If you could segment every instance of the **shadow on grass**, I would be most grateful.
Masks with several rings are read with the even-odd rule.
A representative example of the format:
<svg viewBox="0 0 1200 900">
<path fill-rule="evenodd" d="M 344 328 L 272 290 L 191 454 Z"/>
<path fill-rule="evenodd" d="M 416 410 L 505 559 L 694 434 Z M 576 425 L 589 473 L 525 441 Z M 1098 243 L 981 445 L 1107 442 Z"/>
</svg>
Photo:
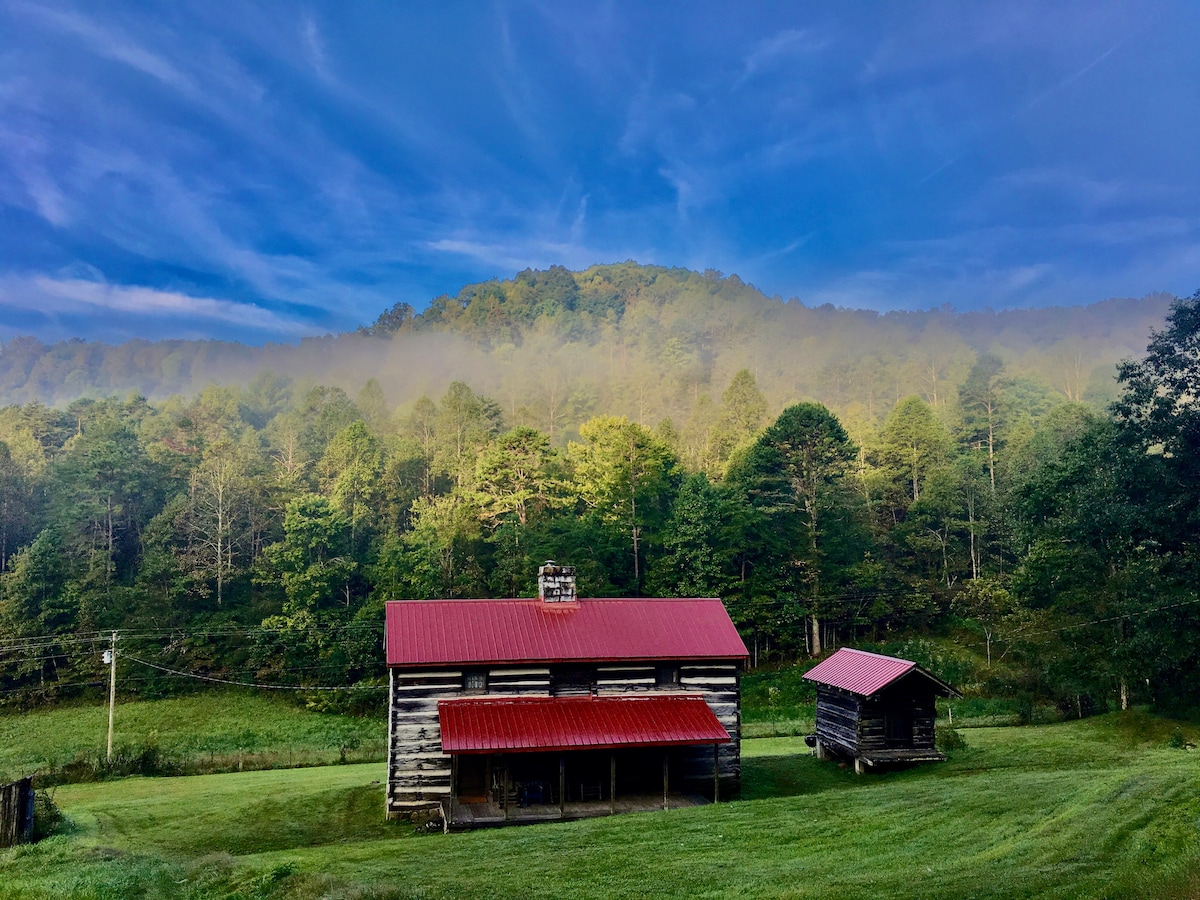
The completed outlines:
<svg viewBox="0 0 1200 900">
<path fill-rule="evenodd" d="M 160 832 L 156 842 L 160 848 L 169 852 L 191 855 L 224 852 L 237 856 L 248 854 L 399 836 L 403 829 L 383 818 L 382 811 L 384 806 L 382 786 L 361 786 L 291 797 L 284 793 L 264 797 L 242 807 L 233 822 L 221 815 L 192 817 L 188 828 L 177 832 Z"/>
<path fill-rule="evenodd" d="M 946 771 L 945 764 L 923 764 L 869 772 L 861 776 L 854 774 L 853 763 L 833 759 L 819 760 L 809 754 L 792 754 L 786 755 L 753 757 L 743 760 L 741 800 L 767 800 L 844 790 L 892 781 L 937 777 L 937 773 Z"/>
</svg>

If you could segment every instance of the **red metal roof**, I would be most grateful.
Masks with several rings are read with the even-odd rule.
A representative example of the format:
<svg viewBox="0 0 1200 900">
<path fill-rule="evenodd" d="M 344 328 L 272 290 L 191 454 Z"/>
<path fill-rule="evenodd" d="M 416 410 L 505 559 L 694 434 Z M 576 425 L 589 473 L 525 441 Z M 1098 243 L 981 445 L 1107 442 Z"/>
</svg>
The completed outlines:
<svg viewBox="0 0 1200 900">
<path fill-rule="evenodd" d="M 804 679 L 839 688 L 864 696 L 872 695 L 917 667 L 915 662 L 849 648 L 841 648 L 804 675 Z"/>
<path fill-rule="evenodd" d="M 537 599 L 398 601 L 386 605 L 386 659 L 389 666 L 406 666 L 538 662 L 676 659 L 746 659 L 747 650 L 719 599 L 642 599 L 585 599 L 564 603 L 547 603 Z"/>
<path fill-rule="evenodd" d="M 441 700 L 438 705 L 443 750 L 448 753 L 524 752 L 726 743 L 731 739 L 702 697 L 675 695 L 552 698 L 546 697 Z"/>
</svg>

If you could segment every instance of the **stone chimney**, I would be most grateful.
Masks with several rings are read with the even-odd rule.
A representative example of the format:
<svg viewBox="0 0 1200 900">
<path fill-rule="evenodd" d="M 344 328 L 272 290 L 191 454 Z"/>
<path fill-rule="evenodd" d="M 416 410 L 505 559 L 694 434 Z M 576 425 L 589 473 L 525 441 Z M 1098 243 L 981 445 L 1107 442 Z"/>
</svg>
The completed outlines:
<svg viewBox="0 0 1200 900">
<path fill-rule="evenodd" d="M 577 599 L 575 580 L 575 566 L 559 566 L 553 560 L 549 560 L 539 568 L 538 579 L 539 599 L 546 603 L 565 602 L 573 602 Z"/>
</svg>

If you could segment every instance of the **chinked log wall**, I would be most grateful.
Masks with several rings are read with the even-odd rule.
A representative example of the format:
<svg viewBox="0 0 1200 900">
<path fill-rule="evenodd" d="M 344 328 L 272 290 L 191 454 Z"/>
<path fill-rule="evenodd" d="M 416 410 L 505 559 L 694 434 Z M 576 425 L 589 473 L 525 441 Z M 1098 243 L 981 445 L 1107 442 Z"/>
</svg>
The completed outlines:
<svg viewBox="0 0 1200 900">
<path fill-rule="evenodd" d="M 816 732 L 818 741 L 827 749 L 831 749 L 850 756 L 856 756 L 859 751 L 861 712 L 859 699 L 852 695 L 821 687 L 817 687 Z"/>
<path fill-rule="evenodd" d="M 31 778 L 27 778 L 0 786 L 0 848 L 9 847 L 29 841 L 32 835 L 34 806 L 34 794 Z"/>
<path fill-rule="evenodd" d="M 457 668 L 414 671 L 391 669 L 388 812 L 392 817 L 436 806 L 451 795 L 451 756 L 442 752 L 437 706 L 438 700 L 486 696 L 463 691 L 463 670 Z M 718 760 L 721 796 L 734 796 L 740 786 L 740 690 L 739 667 L 735 662 L 680 662 L 680 685 L 656 688 L 656 666 L 652 663 L 624 663 L 597 666 L 596 695 L 607 696 L 667 689 L 702 692 L 712 711 L 734 740 L 718 747 Z M 551 696 L 551 672 L 548 666 L 498 666 L 487 671 L 487 696 Z M 684 755 L 683 785 L 698 790 L 712 790 L 712 748 L 707 745 L 688 749 Z"/>
</svg>

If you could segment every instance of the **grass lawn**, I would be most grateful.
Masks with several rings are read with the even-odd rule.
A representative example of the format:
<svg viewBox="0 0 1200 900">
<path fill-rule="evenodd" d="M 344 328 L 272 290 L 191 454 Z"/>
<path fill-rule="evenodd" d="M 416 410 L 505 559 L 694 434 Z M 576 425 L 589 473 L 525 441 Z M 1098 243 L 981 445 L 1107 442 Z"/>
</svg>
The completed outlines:
<svg viewBox="0 0 1200 900">
<path fill-rule="evenodd" d="M 762 738 L 744 743 L 744 799 L 718 806 L 450 835 L 416 835 L 411 827 L 381 822 L 383 766 L 375 764 L 159 779 L 140 778 L 59 787 L 55 799 L 74 822 L 73 830 L 30 847 L 0 852 L 0 896 L 22 900 L 49 897 L 311 898 L 676 897 L 1003 897 L 1191 897 L 1200 892 L 1200 755 L 1164 746 L 1175 725 L 1138 711 L 1040 727 L 973 729 L 965 733 L 970 746 L 942 765 L 861 777 L 810 756 L 799 737 Z"/>
<path fill-rule="evenodd" d="M 384 716 L 361 718 L 312 712 L 293 705 L 282 698 L 232 691 L 222 691 L 164 700 L 119 703 L 116 709 L 114 743 L 118 747 L 140 748 L 153 743 L 166 755 L 192 769 L 226 770 L 255 767 L 328 764 L 340 760 L 342 744 L 348 745 L 348 759 L 383 759 L 386 748 L 386 722 Z M 107 730 L 107 705 L 91 704 L 0 715 L 0 781 L 63 766 L 76 758 L 104 752 Z"/>
</svg>

